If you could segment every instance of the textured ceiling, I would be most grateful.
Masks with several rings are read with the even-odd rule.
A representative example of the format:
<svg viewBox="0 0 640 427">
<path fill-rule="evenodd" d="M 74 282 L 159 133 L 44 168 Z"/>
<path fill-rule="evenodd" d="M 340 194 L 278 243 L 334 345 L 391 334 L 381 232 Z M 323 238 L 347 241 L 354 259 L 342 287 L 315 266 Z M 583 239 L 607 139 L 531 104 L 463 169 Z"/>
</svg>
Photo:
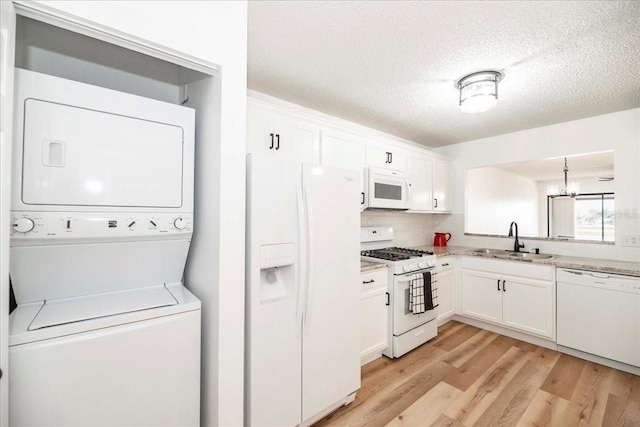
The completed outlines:
<svg viewBox="0 0 640 427">
<path fill-rule="evenodd" d="M 434 147 L 628 109 L 640 106 L 640 1 L 344 1 L 249 1 L 248 36 L 248 88 L 429 146 Z M 455 82 L 464 75 L 486 69 L 502 70 L 506 76 L 500 84 L 498 107 L 488 112 L 473 115 L 459 112 Z"/>
</svg>

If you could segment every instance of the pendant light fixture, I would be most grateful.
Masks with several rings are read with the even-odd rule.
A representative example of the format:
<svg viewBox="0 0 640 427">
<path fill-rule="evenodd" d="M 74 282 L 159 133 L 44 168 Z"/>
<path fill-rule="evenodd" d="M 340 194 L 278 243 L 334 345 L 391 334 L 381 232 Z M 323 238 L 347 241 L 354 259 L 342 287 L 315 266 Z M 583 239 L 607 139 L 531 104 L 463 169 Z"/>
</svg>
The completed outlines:
<svg viewBox="0 0 640 427">
<path fill-rule="evenodd" d="M 477 113 L 487 111 L 495 107 L 497 103 L 498 95 L 498 84 L 504 77 L 503 73 L 496 71 L 481 71 L 473 73 L 462 78 L 457 83 L 457 87 L 459 91 L 459 104 L 461 111 L 468 113 Z"/>
<path fill-rule="evenodd" d="M 565 156 L 564 161 L 564 166 L 563 170 L 564 178 L 564 189 L 560 192 L 558 185 L 547 185 L 547 195 L 554 197 L 561 196 L 566 196 L 575 197 L 579 192 L 579 183 L 574 182 L 568 183 L 568 172 L 567 159 Z"/>
</svg>

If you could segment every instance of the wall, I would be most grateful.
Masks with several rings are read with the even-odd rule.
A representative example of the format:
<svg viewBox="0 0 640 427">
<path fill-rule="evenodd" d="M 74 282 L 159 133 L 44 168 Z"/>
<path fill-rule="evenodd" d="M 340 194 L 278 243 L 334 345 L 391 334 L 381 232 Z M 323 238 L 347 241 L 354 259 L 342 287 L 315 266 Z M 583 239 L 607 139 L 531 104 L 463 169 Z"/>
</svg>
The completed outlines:
<svg viewBox="0 0 640 427">
<path fill-rule="evenodd" d="M 456 231 L 450 244 L 507 249 L 511 247 L 513 239 L 464 236 L 464 224 L 465 202 L 464 180 L 465 170 L 471 168 L 565 156 L 570 154 L 587 153 L 614 150 L 614 166 L 616 178 L 614 185 L 616 197 L 616 245 L 563 242 L 539 241 L 525 241 L 527 250 L 538 246 L 542 252 L 609 259 L 640 261 L 640 247 L 627 244 L 633 236 L 640 243 L 640 167 L 640 109 L 633 109 L 615 113 L 568 122 L 441 147 L 435 150 L 454 159 L 454 213 L 440 225 Z"/>
<path fill-rule="evenodd" d="M 104 87 L 175 104 L 179 103 L 180 67 L 176 65 L 88 37 L 84 37 L 48 24 L 19 16 L 17 21 L 15 67 L 25 69 L 98 86 Z"/>
<path fill-rule="evenodd" d="M 203 356 L 202 425 L 243 425 L 243 369 L 244 289 L 244 221 L 246 104 L 247 6 L 245 1 L 39 1 L 25 3 L 80 21 L 90 26 L 103 26 L 134 37 L 218 65 L 221 70 L 206 95 L 213 104 L 205 117 L 197 117 L 198 121 L 211 121 L 211 137 L 204 140 L 197 134 L 198 149 L 206 147 L 197 163 L 202 166 L 196 177 L 196 183 L 195 232 L 185 276 L 187 284 L 203 302 Z"/>
<path fill-rule="evenodd" d="M 519 227 L 519 234 L 525 236 L 536 236 L 538 231 L 538 204 L 539 196 L 536 182 L 528 178 L 495 168 L 468 169 L 465 177 L 466 203 L 465 212 L 473 212 L 473 215 L 466 215 L 466 231 L 472 233 L 505 235 L 508 231 L 508 226 L 512 221 L 516 221 Z"/>
</svg>

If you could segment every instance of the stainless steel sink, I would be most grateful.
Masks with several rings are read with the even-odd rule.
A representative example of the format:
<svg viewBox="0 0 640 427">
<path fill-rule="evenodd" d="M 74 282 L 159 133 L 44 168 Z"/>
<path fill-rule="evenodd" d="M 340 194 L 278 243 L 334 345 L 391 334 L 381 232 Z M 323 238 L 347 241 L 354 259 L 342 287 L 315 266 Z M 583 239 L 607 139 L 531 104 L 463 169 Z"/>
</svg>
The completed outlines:
<svg viewBox="0 0 640 427">
<path fill-rule="evenodd" d="M 508 255 L 510 252 L 506 250 L 492 249 L 488 249 L 482 248 L 484 249 L 477 249 L 473 251 L 475 253 L 487 255 Z"/>
<path fill-rule="evenodd" d="M 484 248 L 473 250 L 473 252 L 479 255 L 484 255 L 503 258 L 510 259 L 519 259 L 527 261 L 530 261 L 534 259 L 550 259 L 554 257 L 554 255 L 544 254 L 539 254 L 524 252 L 518 252 L 506 250 Z"/>
<path fill-rule="evenodd" d="M 510 252 L 509 251 L 508 256 L 512 258 L 531 259 L 548 259 L 553 258 L 553 255 L 545 254 L 540 254 L 521 252 Z"/>
</svg>

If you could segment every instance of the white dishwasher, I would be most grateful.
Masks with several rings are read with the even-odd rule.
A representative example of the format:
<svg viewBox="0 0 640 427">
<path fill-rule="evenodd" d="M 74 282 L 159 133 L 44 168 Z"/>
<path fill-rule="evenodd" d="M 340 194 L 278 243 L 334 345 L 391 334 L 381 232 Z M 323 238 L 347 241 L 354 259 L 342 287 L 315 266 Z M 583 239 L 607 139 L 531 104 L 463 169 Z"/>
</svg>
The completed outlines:
<svg viewBox="0 0 640 427">
<path fill-rule="evenodd" d="M 640 277 L 628 276 L 597 272 L 565 269 L 557 269 L 557 344 L 635 366 L 640 367 Z"/>
</svg>

